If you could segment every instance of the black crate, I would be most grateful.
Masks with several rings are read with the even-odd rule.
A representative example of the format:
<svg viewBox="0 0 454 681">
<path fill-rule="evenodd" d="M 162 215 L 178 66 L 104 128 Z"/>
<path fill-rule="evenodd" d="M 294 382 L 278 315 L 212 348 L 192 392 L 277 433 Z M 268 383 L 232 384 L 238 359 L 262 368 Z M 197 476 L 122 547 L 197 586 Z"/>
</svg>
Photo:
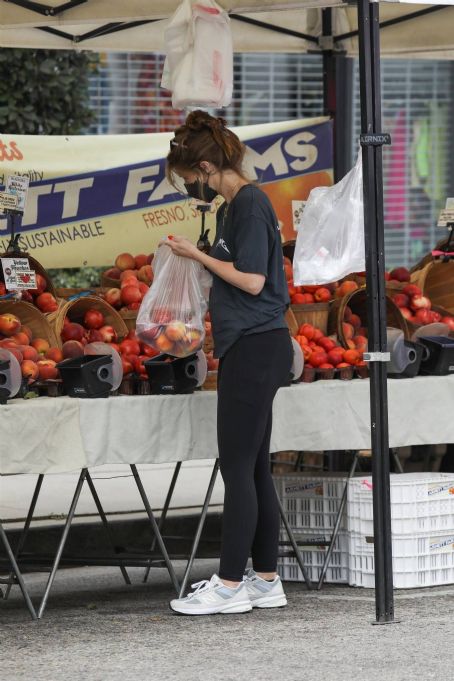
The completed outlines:
<svg viewBox="0 0 454 681">
<path fill-rule="evenodd" d="M 150 383 L 151 394 L 188 394 L 193 392 L 197 386 L 198 382 L 197 373 L 197 365 L 198 359 L 196 353 L 185 358 L 176 358 L 163 354 L 152 358 L 144 362 Z"/>
<path fill-rule="evenodd" d="M 113 361 L 111 355 L 85 355 L 80 357 L 67 359 L 57 365 L 62 379 L 65 392 L 68 396 L 82 398 L 96 398 L 109 396 L 113 386 Z"/>
<path fill-rule="evenodd" d="M 421 366 L 421 373 L 428 375 L 445 375 L 454 373 L 454 339 L 446 336 L 433 336 L 431 337 L 422 337 L 418 340 L 427 349 L 427 357 L 424 357 Z"/>
</svg>

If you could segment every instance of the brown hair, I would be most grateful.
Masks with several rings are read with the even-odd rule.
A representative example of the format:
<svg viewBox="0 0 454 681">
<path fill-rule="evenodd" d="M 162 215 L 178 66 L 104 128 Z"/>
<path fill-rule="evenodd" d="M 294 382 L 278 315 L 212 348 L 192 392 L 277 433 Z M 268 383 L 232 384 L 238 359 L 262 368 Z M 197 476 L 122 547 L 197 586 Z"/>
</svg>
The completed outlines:
<svg viewBox="0 0 454 681">
<path fill-rule="evenodd" d="M 234 171 L 247 180 L 242 169 L 245 147 L 236 134 L 226 127 L 226 121 L 220 117 L 214 117 L 202 110 L 196 110 L 188 114 L 184 124 L 175 130 L 174 137 L 170 144 L 171 148 L 167 157 L 166 176 L 170 183 L 174 186 L 173 172 L 180 170 L 200 170 L 199 165 L 201 161 L 209 161 L 221 171 L 229 169 Z"/>
</svg>

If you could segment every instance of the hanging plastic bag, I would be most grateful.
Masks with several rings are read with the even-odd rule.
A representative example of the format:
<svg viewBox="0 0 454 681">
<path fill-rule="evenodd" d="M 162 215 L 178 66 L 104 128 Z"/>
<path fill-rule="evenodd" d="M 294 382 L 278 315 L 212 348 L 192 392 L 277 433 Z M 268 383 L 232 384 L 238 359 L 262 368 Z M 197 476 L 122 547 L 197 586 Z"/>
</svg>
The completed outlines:
<svg viewBox="0 0 454 681">
<path fill-rule="evenodd" d="M 353 272 L 364 271 L 365 267 L 362 161 L 361 152 L 353 169 L 338 183 L 330 187 L 319 187 L 312 190 L 304 210 L 301 227 L 298 232 L 296 241 L 293 264 L 294 285 L 323 284 L 333 282 L 344 277 Z"/>
<path fill-rule="evenodd" d="M 204 321 L 207 308 L 207 299 L 212 276 L 197 261 L 175 255 L 168 246 L 162 245 L 155 256 L 153 262 L 154 279 L 149 291 L 144 298 L 139 309 L 136 324 L 136 332 L 141 341 L 149 345 L 159 352 L 178 357 L 185 357 L 199 350 L 203 344 L 205 332 Z"/>
<path fill-rule="evenodd" d="M 200 106 L 221 108 L 229 105 L 232 99 L 233 83 L 233 45 L 228 14 L 213 0 L 183 0 L 170 20 L 165 32 L 165 41 L 167 52 L 161 83 L 161 87 L 172 91 L 172 104 L 175 109 Z"/>
</svg>

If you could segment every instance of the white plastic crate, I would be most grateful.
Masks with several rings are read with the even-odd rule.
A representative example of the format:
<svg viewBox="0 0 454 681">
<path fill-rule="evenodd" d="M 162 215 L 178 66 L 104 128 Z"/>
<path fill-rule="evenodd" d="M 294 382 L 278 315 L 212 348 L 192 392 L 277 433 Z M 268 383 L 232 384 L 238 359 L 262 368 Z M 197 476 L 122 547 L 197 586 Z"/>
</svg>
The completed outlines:
<svg viewBox="0 0 454 681">
<path fill-rule="evenodd" d="M 434 586 L 454 583 L 454 531 L 444 532 L 423 533 L 412 535 L 400 535 L 394 534 L 392 539 L 393 555 L 393 579 L 395 588 L 401 589 Z M 374 546 L 372 537 L 349 532 L 349 563 L 350 567 L 349 582 L 350 586 L 361 586 L 367 588 L 375 588 L 374 567 Z"/>
<path fill-rule="evenodd" d="M 282 502 L 290 527 L 295 530 L 303 529 L 330 530 L 334 528 L 338 511 L 347 479 L 345 474 L 338 475 L 331 473 L 326 475 L 322 473 L 312 475 L 297 473 L 292 475 L 274 476 L 277 491 Z M 340 527 L 342 529 L 347 529 L 346 513 L 344 512 Z"/>
<path fill-rule="evenodd" d="M 454 474 L 448 473 L 409 473 L 409 474 L 391 474 L 391 505 L 392 531 L 394 535 L 416 534 L 428 532 L 454 532 Z M 350 479 L 348 487 L 347 520 L 349 531 L 363 535 L 373 535 L 373 521 L 372 478 L 367 475 Z"/>
<path fill-rule="evenodd" d="M 340 531 L 337 537 L 325 578 L 326 583 L 337 583 L 348 584 L 349 576 L 349 543 L 347 531 Z M 315 582 L 319 580 L 328 546 L 318 546 L 315 542 L 314 546 L 300 546 L 301 556 L 311 581 Z M 292 581 L 305 581 L 296 558 L 290 557 L 279 557 L 277 571 L 283 580 Z M 331 532 L 323 533 L 316 530 L 298 530 L 294 534 L 296 541 L 303 539 L 313 542 L 330 540 Z M 284 530 L 281 534 L 281 541 L 289 541 Z M 279 550 L 291 550 L 291 546 L 281 546 Z"/>
</svg>

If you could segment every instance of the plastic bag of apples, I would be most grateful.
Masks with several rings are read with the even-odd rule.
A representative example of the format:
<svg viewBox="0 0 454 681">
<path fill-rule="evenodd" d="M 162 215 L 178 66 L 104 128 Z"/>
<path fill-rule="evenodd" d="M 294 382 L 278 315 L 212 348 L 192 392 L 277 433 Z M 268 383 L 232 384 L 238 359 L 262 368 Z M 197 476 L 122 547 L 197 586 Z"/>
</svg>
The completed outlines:
<svg viewBox="0 0 454 681">
<path fill-rule="evenodd" d="M 136 324 L 136 333 L 140 340 L 158 351 L 176 357 L 185 357 L 199 350 L 202 346 L 205 334 L 204 320 L 207 309 L 208 290 L 211 284 L 211 276 L 201 264 L 191 259 L 177 256 L 164 243 L 158 250 L 153 262 L 154 279 L 149 291 L 145 296 L 139 309 Z"/>
</svg>

